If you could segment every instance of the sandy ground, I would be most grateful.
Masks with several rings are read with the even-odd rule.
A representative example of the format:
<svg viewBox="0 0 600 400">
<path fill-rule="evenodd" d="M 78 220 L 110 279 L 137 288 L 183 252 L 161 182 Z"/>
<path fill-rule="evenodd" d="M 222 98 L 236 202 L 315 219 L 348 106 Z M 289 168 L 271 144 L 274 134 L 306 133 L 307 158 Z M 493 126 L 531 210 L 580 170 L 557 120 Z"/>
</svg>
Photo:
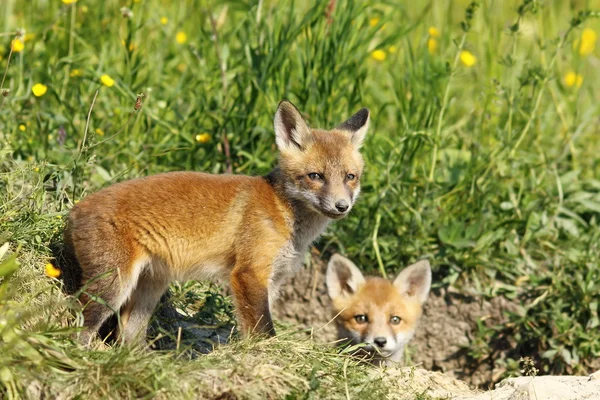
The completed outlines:
<svg viewBox="0 0 600 400">
<path fill-rule="evenodd" d="M 510 378 L 499 383 L 494 390 L 485 391 L 471 390 L 465 382 L 457 380 L 439 372 L 433 372 L 422 369 L 400 368 L 386 370 L 386 383 L 397 386 L 396 395 L 390 398 L 405 399 L 414 398 L 414 392 L 429 395 L 432 399 L 441 398 L 459 400 L 569 400 L 600 399 L 600 371 L 588 376 L 545 376 Z"/>
</svg>

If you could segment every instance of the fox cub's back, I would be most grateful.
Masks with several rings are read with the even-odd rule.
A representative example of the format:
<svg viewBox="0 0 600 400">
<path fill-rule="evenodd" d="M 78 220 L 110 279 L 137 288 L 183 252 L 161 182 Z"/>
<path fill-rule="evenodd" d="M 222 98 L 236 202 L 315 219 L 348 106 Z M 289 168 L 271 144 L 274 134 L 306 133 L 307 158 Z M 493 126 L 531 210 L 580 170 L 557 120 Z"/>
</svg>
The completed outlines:
<svg viewBox="0 0 600 400">
<path fill-rule="evenodd" d="M 272 187 L 261 177 L 235 176 L 218 176 L 197 172 L 174 172 L 136 179 L 113 185 L 84 199 L 71 210 L 68 223 L 72 240 L 78 243 L 80 256 L 99 257 L 104 250 L 104 241 L 116 235 L 131 257 L 124 265 L 133 266 L 135 259 L 145 256 L 156 256 L 168 263 L 172 269 L 167 271 L 175 279 L 182 279 L 198 260 L 208 260 L 204 263 L 228 267 L 234 261 L 229 259 L 236 234 L 243 232 L 243 226 L 267 220 L 275 225 L 275 229 L 288 238 L 291 234 L 291 226 L 286 220 L 292 217 L 292 210 L 275 195 Z M 228 268 L 223 268 L 219 273 L 224 274 Z"/>
</svg>

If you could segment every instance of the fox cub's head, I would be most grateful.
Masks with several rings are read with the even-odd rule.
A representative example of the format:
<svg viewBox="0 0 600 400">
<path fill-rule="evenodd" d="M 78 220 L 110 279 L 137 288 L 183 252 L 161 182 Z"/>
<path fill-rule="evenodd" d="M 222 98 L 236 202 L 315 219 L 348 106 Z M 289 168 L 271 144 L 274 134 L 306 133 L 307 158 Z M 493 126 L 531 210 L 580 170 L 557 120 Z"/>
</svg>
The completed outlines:
<svg viewBox="0 0 600 400">
<path fill-rule="evenodd" d="M 363 170 L 363 160 L 359 151 L 369 125 L 369 111 L 363 108 L 336 128 L 331 130 L 311 129 L 294 106 L 286 100 L 279 104 L 274 120 L 276 142 L 280 152 L 279 167 L 286 178 L 285 189 L 289 195 L 305 204 L 310 208 L 332 219 L 342 218 L 350 211 L 360 191 L 360 180 Z"/>
<path fill-rule="evenodd" d="M 400 361 L 405 346 L 413 336 L 417 322 L 422 312 L 422 306 L 428 297 L 431 283 L 431 269 L 428 261 L 422 260 L 404 269 L 393 282 L 377 277 L 364 277 L 358 268 L 348 259 L 336 254 L 331 259 L 327 267 L 326 280 L 329 295 L 332 299 L 340 339 L 350 344 L 366 344 L 361 350 L 373 355 L 373 362 L 377 364 L 389 361 Z"/>
</svg>

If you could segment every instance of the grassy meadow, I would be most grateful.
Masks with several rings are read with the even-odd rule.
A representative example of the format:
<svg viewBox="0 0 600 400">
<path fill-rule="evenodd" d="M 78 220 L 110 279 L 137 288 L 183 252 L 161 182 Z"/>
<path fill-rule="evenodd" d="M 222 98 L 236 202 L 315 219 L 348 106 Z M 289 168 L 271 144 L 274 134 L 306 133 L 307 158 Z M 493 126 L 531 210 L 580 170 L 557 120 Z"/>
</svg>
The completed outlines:
<svg viewBox="0 0 600 400">
<path fill-rule="evenodd" d="M 367 163 L 359 201 L 349 217 L 333 224 L 316 245 L 324 256 L 339 250 L 371 273 L 390 274 L 422 256 L 432 260 L 435 285 L 486 298 L 504 296 L 518 305 L 499 327 L 482 320 L 467 352 L 471 358 L 504 365 L 508 374 L 519 374 L 519 357 L 531 356 L 542 373 L 586 374 L 600 355 L 600 84 L 600 0 L 544 1 L 363 1 L 179 0 L 3 0 L 0 14 L 0 247 L 0 322 L 0 397 L 205 398 L 379 398 L 399 396 L 384 379 L 385 373 L 365 366 L 331 348 L 297 336 L 293 327 L 279 327 L 282 336 L 265 342 L 238 340 L 200 357 L 184 348 L 151 352 L 121 347 L 83 349 L 71 337 L 82 321 L 76 302 L 62 294 L 60 282 L 44 274 L 51 242 L 59 238 L 69 208 L 87 194 L 120 180 L 176 169 L 264 175 L 275 164 L 276 156 L 272 119 L 278 102 L 286 97 L 298 106 L 312 126 L 331 128 L 362 107 L 370 107 L 372 123 L 363 151 Z M 230 302 L 204 283 L 175 286 L 170 294 L 180 308 L 203 309 L 198 323 L 215 324 L 231 321 Z"/>
</svg>

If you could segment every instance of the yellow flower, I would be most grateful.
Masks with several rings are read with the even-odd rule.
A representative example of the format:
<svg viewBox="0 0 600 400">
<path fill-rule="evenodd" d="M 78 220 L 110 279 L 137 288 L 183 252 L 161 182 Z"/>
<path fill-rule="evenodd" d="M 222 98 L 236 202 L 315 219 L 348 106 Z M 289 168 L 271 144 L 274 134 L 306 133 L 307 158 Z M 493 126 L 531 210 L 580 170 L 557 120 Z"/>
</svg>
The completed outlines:
<svg viewBox="0 0 600 400">
<path fill-rule="evenodd" d="M 590 54 L 594 52 L 597 35 L 595 31 L 589 28 L 585 28 L 582 33 L 580 40 L 575 41 L 574 45 L 578 48 L 579 55 L 585 56 Z"/>
<path fill-rule="evenodd" d="M 468 67 L 472 67 L 476 62 L 477 60 L 475 56 L 470 52 L 465 50 L 462 50 L 460 54 L 460 59 L 463 64 Z"/>
<path fill-rule="evenodd" d="M 175 39 L 178 44 L 182 44 L 186 43 L 188 38 L 186 33 L 185 33 L 181 31 L 177 32 Z"/>
<path fill-rule="evenodd" d="M 389 45 L 388 52 L 391 54 L 393 54 L 397 52 L 397 47 L 395 45 L 391 45 L 390 47 Z"/>
<path fill-rule="evenodd" d="M 70 73 L 70 77 L 79 77 L 83 75 L 82 71 L 79 69 L 73 69 Z"/>
<path fill-rule="evenodd" d="M 73 4 L 77 2 L 79 0 L 63 0 L 61 1 L 65 4 Z"/>
<path fill-rule="evenodd" d="M 130 42 L 129 46 L 128 47 L 129 52 L 130 52 L 134 51 L 136 47 L 135 44 L 136 43 Z M 121 42 L 124 47 L 127 47 L 126 44 L 125 40 L 122 40 Z"/>
<path fill-rule="evenodd" d="M 583 80 L 583 76 L 572 71 L 565 74 L 564 78 L 564 82 L 567 87 L 572 87 L 574 86 L 578 88 L 582 86 Z"/>
<path fill-rule="evenodd" d="M 95 131 L 96 134 L 100 136 L 104 136 L 105 132 L 100 128 L 96 128 Z"/>
<path fill-rule="evenodd" d="M 22 124 L 19 125 L 19 130 L 21 131 L 25 131 L 26 129 L 26 125 Z"/>
<path fill-rule="evenodd" d="M 168 18 L 163 16 L 163 17 L 160 18 L 160 22 L 162 25 L 166 25 L 168 22 Z"/>
<path fill-rule="evenodd" d="M 440 33 L 438 29 L 434 27 L 430 27 L 428 30 L 428 32 L 429 36 L 434 37 L 439 37 L 440 35 Z"/>
<path fill-rule="evenodd" d="M 176 68 L 177 68 L 178 71 L 182 73 L 186 70 L 187 66 L 183 63 L 179 63 L 181 64 L 178 64 Z"/>
<path fill-rule="evenodd" d="M 108 87 L 112 87 L 115 83 L 115 82 L 109 75 L 105 74 L 103 75 L 102 75 L 100 79 L 102 83 L 103 84 Z"/>
<path fill-rule="evenodd" d="M 40 83 L 36 83 L 32 88 L 32 90 L 33 94 L 37 97 L 40 97 L 44 95 L 47 91 L 47 89 L 48 89 L 46 85 Z"/>
<path fill-rule="evenodd" d="M 89 11 L 88 7 L 85 5 L 83 5 L 79 8 L 81 12 L 85 14 L 86 13 Z"/>
<path fill-rule="evenodd" d="M 379 17 L 374 17 L 370 19 L 369 20 L 369 25 L 372 27 L 376 26 L 379 23 L 380 19 Z"/>
<path fill-rule="evenodd" d="M 382 50 L 376 50 L 371 53 L 372 58 L 380 62 L 385 60 L 387 56 L 387 54 Z"/>
<path fill-rule="evenodd" d="M 11 43 L 11 47 L 13 51 L 17 53 L 23 51 L 24 47 L 24 42 L 20 39 L 16 38 L 18 39 L 14 39 Z"/>
<path fill-rule="evenodd" d="M 39 167 L 34 167 L 33 171 L 34 169 L 34 172 L 39 172 Z"/>
<path fill-rule="evenodd" d="M 427 43 L 427 47 L 430 54 L 434 54 L 437 50 L 438 46 L 438 42 L 437 40 L 433 38 L 429 38 Z"/>
<path fill-rule="evenodd" d="M 47 263 L 45 266 L 45 271 L 46 275 L 52 278 L 59 278 L 61 275 L 61 270 L 56 267 L 52 264 L 51 263 Z M 65 1 L 67 0 L 62 0 Z"/>
<path fill-rule="evenodd" d="M 211 138 L 210 134 L 206 133 L 202 133 L 195 136 L 196 141 L 203 144 L 209 142 Z"/>
</svg>

